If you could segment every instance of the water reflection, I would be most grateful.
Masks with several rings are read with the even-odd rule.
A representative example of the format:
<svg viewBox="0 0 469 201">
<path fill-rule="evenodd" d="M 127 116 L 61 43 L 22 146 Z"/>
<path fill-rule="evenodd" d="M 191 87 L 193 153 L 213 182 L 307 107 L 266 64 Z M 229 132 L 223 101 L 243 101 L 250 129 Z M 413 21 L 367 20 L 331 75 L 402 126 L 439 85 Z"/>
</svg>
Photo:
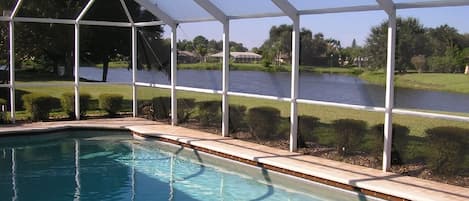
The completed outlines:
<svg viewBox="0 0 469 201">
<path fill-rule="evenodd" d="M 47 137 L 36 137 L 18 138 L 17 142 L 10 139 L 0 142 L 0 148 L 5 151 L 4 157 L 0 157 L 0 200 L 77 200 L 121 201 L 136 200 L 182 200 L 186 201 L 201 200 L 324 200 L 315 196 L 295 192 L 273 184 L 272 175 L 264 169 L 260 169 L 257 176 L 249 176 L 233 171 L 236 167 L 222 168 L 206 163 L 206 158 L 195 151 L 182 151 L 178 148 L 170 149 L 161 149 L 159 144 L 129 140 L 129 135 L 113 137 L 104 135 L 90 136 L 84 132 L 78 137 L 60 139 Z"/>
</svg>

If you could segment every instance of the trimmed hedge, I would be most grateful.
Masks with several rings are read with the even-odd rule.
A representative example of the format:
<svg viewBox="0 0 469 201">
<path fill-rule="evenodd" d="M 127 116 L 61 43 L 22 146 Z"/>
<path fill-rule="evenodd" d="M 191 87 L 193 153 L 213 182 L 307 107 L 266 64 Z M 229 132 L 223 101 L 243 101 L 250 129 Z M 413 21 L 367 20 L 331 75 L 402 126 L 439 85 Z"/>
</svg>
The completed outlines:
<svg viewBox="0 0 469 201">
<path fill-rule="evenodd" d="M 349 119 L 341 119 L 333 121 L 333 127 L 335 131 L 336 140 L 335 138 L 337 152 L 341 155 L 347 155 L 351 153 L 357 149 L 362 141 L 362 140 L 367 129 L 367 123 L 361 120 Z"/>
<path fill-rule="evenodd" d="M 410 131 L 407 127 L 397 124 L 393 124 L 392 140 L 391 153 L 391 164 L 399 165 L 403 163 L 403 156 L 405 152 L 408 142 L 408 135 Z M 372 150 L 371 150 L 374 155 L 378 157 L 382 156 L 384 143 L 384 124 L 380 124 L 373 126 L 370 130 L 373 146 Z"/>
<path fill-rule="evenodd" d="M 75 94 L 70 92 L 68 92 L 62 94 L 61 101 L 62 110 L 70 117 L 68 118 L 75 118 Z M 89 108 L 89 102 L 91 98 L 91 95 L 86 93 L 80 93 L 80 116 L 83 117 L 86 115 L 86 112 Z"/>
<path fill-rule="evenodd" d="M 170 118 L 171 112 L 171 97 L 161 96 L 163 97 L 155 97 L 150 101 L 144 102 L 140 107 L 140 112 L 145 118 L 153 120 L 165 120 Z M 188 121 L 190 117 L 193 112 L 193 108 L 195 107 L 195 99 L 182 98 L 177 100 L 178 114 L 178 123 L 183 123 Z"/>
<path fill-rule="evenodd" d="M 248 126 L 250 130 L 251 134 L 253 134 L 258 140 L 263 139 L 271 139 L 277 137 L 279 125 L 281 120 L 280 116 L 280 112 L 278 109 L 271 107 L 256 107 L 248 110 L 247 119 Z"/>
<path fill-rule="evenodd" d="M 158 119 L 158 120 L 171 118 L 170 117 L 171 109 L 171 98 L 169 97 L 154 97 L 152 100 L 153 115 L 152 115 L 154 119 Z"/>
<path fill-rule="evenodd" d="M 427 158 L 427 162 L 430 168 L 435 173 L 443 175 L 448 175 L 453 174 L 460 170 L 464 163 L 465 156 L 468 143 L 469 130 L 456 127 L 435 127 L 437 128 L 432 128 L 425 131 L 427 135 L 426 137 L 429 148 L 429 152 Z"/>
<path fill-rule="evenodd" d="M 221 101 L 215 101 L 217 100 L 213 101 L 202 101 L 197 103 L 197 118 L 202 126 L 217 126 L 221 125 Z"/>
<path fill-rule="evenodd" d="M 123 96 L 119 94 L 101 94 L 99 97 L 99 105 L 101 109 L 106 111 L 109 115 L 109 116 L 113 116 L 117 114 L 121 108 L 122 106 L 123 100 Z"/>
<path fill-rule="evenodd" d="M 25 107 L 26 111 L 30 113 L 31 115 L 31 120 L 33 121 L 37 121 L 48 120 L 49 118 L 49 114 L 52 109 L 59 108 L 60 106 L 60 100 L 49 95 L 43 94 L 34 93 L 30 94 L 27 94 L 22 97 L 24 107 Z"/>
<path fill-rule="evenodd" d="M 244 120 L 246 115 L 246 106 L 242 105 L 229 105 L 229 131 L 230 133 L 234 133 L 242 130 L 246 128 L 246 124 Z"/>
<path fill-rule="evenodd" d="M 319 122 L 319 118 L 313 116 L 301 115 L 302 116 L 298 116 L 298 146 L 299 148 L 307 146 L 306 145 L 306 141 L 316 141 L 316 140 L 313 134 L 313 130 L 316 128 Z"/>
</svg>

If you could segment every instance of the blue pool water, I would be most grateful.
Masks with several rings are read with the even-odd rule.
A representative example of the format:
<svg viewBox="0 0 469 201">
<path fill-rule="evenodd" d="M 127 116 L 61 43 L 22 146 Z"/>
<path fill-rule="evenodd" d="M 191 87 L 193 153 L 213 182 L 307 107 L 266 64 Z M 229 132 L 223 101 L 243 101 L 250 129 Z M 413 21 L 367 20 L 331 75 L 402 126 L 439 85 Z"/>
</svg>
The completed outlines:
<svg viewBox="0 0 469 201">
<path fill-rule="evenodd" d="M 199 200 L 296 200 L 300 201 L 313 200 L 368 200 L 372 199 L 358 194 L 333 189 L 299 180 L 295 181 L 286 176 L 264 170 L 264 169 L 247 167 L 241 163 L 233 162 L 189 149 L 154 141 L 145 141 L 133 140 L 129 134 L 124 132 L 110 135 L 102 132 L 84 131 L 70 131 L 66 133 L 59 133 L 37 136 L 0 138 L 0 200 L 33 200 L 37 201 L 88 200 L 94 201 L 143 200 L 180 200 L 184 201 Z"/>
</svg>

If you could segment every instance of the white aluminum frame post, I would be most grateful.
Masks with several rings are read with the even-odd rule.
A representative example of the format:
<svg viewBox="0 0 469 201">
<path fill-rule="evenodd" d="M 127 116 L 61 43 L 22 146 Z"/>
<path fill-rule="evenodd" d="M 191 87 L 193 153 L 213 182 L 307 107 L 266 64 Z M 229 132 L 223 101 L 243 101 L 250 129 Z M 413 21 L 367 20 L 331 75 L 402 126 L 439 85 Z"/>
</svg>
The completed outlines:
<svg viewBox="0 0 469 201">
<path fill-rule="evenodd" d="M 135 0 L 138 4 L 157 17 L 167 25 L 171 27 L 171 76 L 170 74 L 171 80 L 171 84 L 170 88 L 171 92 L 171 126 L 177 125 L 178 120 L 177 113 L 177 96 L 176 92 L 177 78 L 177 28 L 178 22 L 172 18 L 166 13 L 158 7 L 156 6 L 148 0 Z"/>
<path fill-rule="evenodd" d="M 229 99 L 228 95 L 229 87 L 229 62 L 230 58 L 229 35 L 229 20 L 225 20 L 227 21 L 223 23 L 223 55 L 222 78 L 222 136 L 225 137 L 229 136 Z"/>
<path fill-rule="evenodd" d="M 137 27 L 132 23 L 131 31 L 132 51 L 132 91 L 133 103 L 132 105 L 133 117 L 137 117 L 138 113 L 137 90 L 136 84 L 137 80 L 136 74 L 137 74 Z"/>
<path fill-rule="evenodd" d="M 74 67 L 74 79 L 75 77 L 74 84 L 75 104 L 75 118 L 76 120 L 80 120 L 80 92 L 79 87 L 80 83 L 79 78 L 79 69 L 80 61 L 79 63 L 80 52 L 79 54 L 80 49 L 79 44 L 80 38 L 79 34 L 80 30 L 79 25 L 77 19 L 77 23 L 74 25 L 75 31 L 75 51 L 74 49 L 75 54 Z"/>
<path fill-rule="evenodd" d="M 14 19 L 23 1 L 24 0 L 18 0 L 17 4 L 16 4 L 14 9 L 10 16 L 9 23 L 9 47 L 10 45 L 9 54 L 9 55 L 10 84 L 10 117 L 12 123 L 16 123 L 16 103 L 15 105 L 16 98 L 15 93 L 16 89 L 15 82 L 15 47 L 14 40 L 15 36 L 14 27 Z"/>
<path fill-rule="evenodd" d="M 290 142 L 289 151 L 293 152 L 297 151 L 298 131 L 298 105 L 297 101 L 298 97 L 298 88 L 299 70 L 300 32 L 300 19 L 298 10 L 289 2 L 286 0 L 272 0 L 273 3 L 278 7 L 293 21 L 292 40 L 292 53 L 291 76 L 291 87 L 290 110 Z"/>
<path fill-rule="evenodd" d="M 177 92 L 176 88 L 177 82 L 177 25 L 173 25 L 172 27 L 171 25 L 171 75 L 170 73 L 171 79 L 171 125 L 173 126 L 177 125 L 178 121 L 177 110 Z"/>
<path fill-rule="evenodd" d="M 395 60 L 396 36 L 396 9 L 395 5 L 392 0 L 376 0 L 382 9 L 387 13 L 388 17 L 388 33 L 387 50 L 386 83 L 385 106 L 384 133 L 383 160 L 382 169 L 385 173 L 391 166 L 391 154 L 392 146 L 393 126 L 392 128 L 393 121 L 394 93 L 394 82 Z"/>
<path fill-rule="evenodd" d="M 136 85 L 137 79 L 137 53 L 138 55 L 137 48 L 137 28 L 133 19 L 130 13 L 124 0 L 120 0 L 121 5 L 127 17 L 127 18 L 131 25 L 131 50 L 132 78 L 132 115 L 134 118 L 137 117 L 138 113 L 138 108 L 137 89 Z"/>
<path fill-rule="evenodd" d="M 80 24 L 79 24 L 81 20 L 85 15 L 87 11 L 91 8 L 94 3 L 95 0 L 90 0 L 85 7 L 80 13 L 78 17 L 76 18 L 75 23 L 75 42 L 75 50 L 74 55 L 75 53 L 74 68 L 74 76 L 75 80 L 74 80 L 75 102 L 75 118 L 76 120 L 80 120 L 80 75 L 79 77 L 80 70 L 79 72 L 80 66 Z"/>
<path fill-rule="evenodd" d="M 210 1 L 208 0 L 194 0 L 196 3 L 211 15 L 218 21 L 222 24 L 223 28 L 223 53 L 222 76 L 222 136 L 225 137 L 229 136 L 229 100 L 228 96 L 229 86 L 229 63 L 230 57 L 229 38 L 230 22 L 227 15 Z"/>
<path fill-rule="evenodd" d="M 394 12 L 389 15 L 388 34 L 388 39 L 387 62 L 386 85 L 385 115 L 384 132 L 384 137 L 383 160 L 383 171 L 387 171 L 391 166 L 391 154 L 392 144 L 393 126 L 392 128 L 393 120 L 394 94 L 394 79 L 395 63 L 396 29 L 396 13 L 394 9 Z"/>
</svg>

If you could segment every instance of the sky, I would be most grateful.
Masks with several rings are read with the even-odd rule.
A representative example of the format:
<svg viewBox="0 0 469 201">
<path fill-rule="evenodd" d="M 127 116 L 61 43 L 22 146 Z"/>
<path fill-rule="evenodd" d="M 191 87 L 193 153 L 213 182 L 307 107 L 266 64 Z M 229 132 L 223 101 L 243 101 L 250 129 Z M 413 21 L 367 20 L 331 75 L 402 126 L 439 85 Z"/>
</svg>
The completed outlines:
<svg viewBox="0 0 469 201">
<path fill-rule="evenodd" d="M 387 16 L 384 11 L 370 11 L 366 12 L 346 13 L 315 15 L 303 15 L 300 19 L 300 27 L 310 29 L 314 34 L 319 32 L 323 33 L 326 38 L 332 38 L 340 40 L 343 47 L 351 46 L 353 39 L 356 39 L 358 45 L 364 45 L 372 27 L 378 25 L 387 20 Z M 426 27 L 435 27 L 446 24 L 456 28 L 461 33 L 469 33 L 469 6 L 461 7 L 430 8 L 418 9 L 403 9 L 397 11 L 397 15 L 403 17 L 415 17 Z M 273 18 L 265 18 L 234 20 L 230 20 L 230 40 L 243 43 L 245 47 L 251 48 L 261 46 L 264 41 L 268 38 L 269 31 L 272 26 L 277 26 L 283 24 L 292 24 L 291 20 L 286 17 L 277 17 Z M 212 22 L 185 23 L 179 24 L 177 31 L 179 41 L 184 39 L 191 40 L 197 35 L 201 35 L 209 39 L 222 40 L 222 24 L 213 20 Z M 228 5 L 223 9 L 228 15 L 236 13 L 245 12 L 244 14 L 248 14 L 255 11 L 249 8 L 239 8 L 243 3 L 258 2 L 250 0 L 236 0 L 238 8 L 231 8 L 236 5 Z M 352 6 L 349 2 L 355 2 L 348 0 L 336 0 L 332 1 L 323 1 L 319 8 L 348 6 Z M 306 8 L 318 8 L 316 1 L 290 0 L 294 5 Z M 358 5 L 368 5 L 377 2 L 373 0 L 357 0 Z M 265 9 L 256 11 L 273 12 L 276 7 L 266 7 Z M 166 25 L 164 36 L 169 38 L 170 28 Z M 408 0 L 395 0 L 395 2 L 409 2 Z M 219 1 L 224 0 L 213 0 L 215 4 Z M 410 2 L 414 1 L 422 1 L 420 0 L 411 0 Z"/>
</svg>

